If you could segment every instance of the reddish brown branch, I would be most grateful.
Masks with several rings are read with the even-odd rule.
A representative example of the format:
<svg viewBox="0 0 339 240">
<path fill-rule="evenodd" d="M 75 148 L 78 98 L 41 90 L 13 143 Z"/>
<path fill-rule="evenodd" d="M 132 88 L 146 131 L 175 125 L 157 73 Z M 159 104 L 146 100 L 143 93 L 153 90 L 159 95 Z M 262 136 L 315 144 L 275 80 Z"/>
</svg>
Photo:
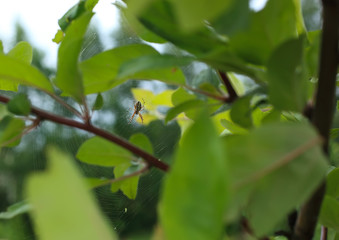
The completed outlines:
<svg viewBox="0 0 339 240">
<path fill-rule="evenodd" d="M 220 77 L 228 92 L 229 96 L 229 101 L 232 102 L 238 98 L 238 96 L 232 85 L 230 80 L 226 73 L 221 71 L 218 71 L 218 73 Z"/>
<path fill-rule="evenodd" d="M 320 240 L 327 240 L 328 233 L 328 229 L 326 227 L 322 226 L 321 231 L 321 236 Z"/>
<path fill-rule="evenodd" d="M 312 116 L 312 120 L 314 125 L 320 134 L 324 139 L 323 149 L 326 154 L 328 154 L 329 133 L 332 123 L 334 110 L 336 82 L 336 78 L 338 63 L 338 41 L 339 15 L 339 0 L 322 0 L 323 6 L 323 24 L 321 50 L 319 72 L 319 78 L 314 110 Z M 319 214 L 321 205 L 325 192 L 325 180 L 322 183 L 307 202 L 302 206 L 295 226 L 293 239 L 298 240 L 307 240 L 313 237 Z"/>
<path fill-rule="evenodd" d="M 116 136 L 110 133 L 96 127 L 88 123 L 83 123 L 70 119 L 59 116 L 45 111 L 35 107 L 31 107 L 31 113 L 37 116 L 41 120 L 46 120 L 76 128 L 81 129 L 94 134 L 98 136 L 102 137 L 126 149 L 142 158 L 148 163 L 150 167 L 155 167 L 160 169 L 164 171 L 169 171 L 169 166 L 165 163 L 156 158 L 152 155 L 143 150 L 127 141 Z M 0 102 L 7 103 L 10 99 L 4 96 L 0 96 Z"/>
</svg>

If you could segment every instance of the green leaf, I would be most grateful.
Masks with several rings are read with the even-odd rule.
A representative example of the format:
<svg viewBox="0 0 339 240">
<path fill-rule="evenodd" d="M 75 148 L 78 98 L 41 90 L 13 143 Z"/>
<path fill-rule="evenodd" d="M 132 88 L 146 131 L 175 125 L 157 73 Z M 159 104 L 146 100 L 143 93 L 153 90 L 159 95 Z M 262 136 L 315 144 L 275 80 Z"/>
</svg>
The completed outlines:
<svg viewBox="0 0 339 240">
<path fill-rule="evenodd" d="M 127 78 L 118 78 L 118 72 L 122 64 L 131 60 L 148 55 L 156 55 L 159 53 L 150 46 L 142 44 L 133 44 L 130 45 L 119 47 L 100 53 L 91 58 L 80 63 L 80 68 L 83 75 L 84 82 L 85 94 L 103 92 L 124 82 Z M 165 81 L 180 82 L 180 83 L 184 82 L 184 76 L 181 71 L 177 71 L 173 72 L 171 67 L 166 69 L 150 70 L 130 75 L 129 77 L 135 79 L 156 79 Z"/>
<path fill-rule="evenodd" d="M 319 220 L 321 224 L 325 226 L 333 229 L 337 231 L 339 231 L 339 201 L 335 198 L 329 195 L 325 195 L 322 205 L 321 211 L 320 213 Z"/>
<path fill-rule="evenodd" d="M 203 101 L 196 99 L 192 99 L 194 100 L 189 100 L 181 103 L 170 109 L 167 113 L 165 118 L 165 122 L 167 123 L 181 113 L 188 110 L 195 108 L 201 108 Z"/>
<path fill-rule="evenodd" d="M 230 1 L 230 6 L 225 9 L 222 14 L 213 21 L 212 20 L 211 24 L 215 30 L 219 33 L 224 34 L 228 36 L 232 36 L 240 31 L 246 30 L 249 26 L 250 22 L 250 17 L 249 0 L 238 0 L 236 1 Z"/>
<path fill-rule="evenodd" d="M 193 78 L 192 83 L 189 84 L 190 86 L 198 88 L 201 88 L 201 86 L 207 83 L 211 84 L 213 87 L 217 89 L 219 87 L 220 83 L 219 77 L 215 71 L 214 69 L 209 68 L 201 71 Z"/>
<path fill-rule="evenodd" d="M 33 50 L 30 44 L 26 42 L 19 42 L 9 51 L 7 55 L 16 59 L 23 61 L 24 63 L 31 64 L 33 56 Z"/>
<path fill-rule="evenodd" d="M 296 111 L 302 112 L 307 100 L 307 80 L 302 60 L 303 54 L 303 46 L 304 38 L 300 38 L 287 41 L 277 48 L 273 53 L 268 62 L 267 69 L 267 75 L 269 83 L 268 91 L 270 100 L 274 107 L 279 110 Z"/>
<path fill-rule="evenodd" d="M 173 105 L 178 105 L 185 102 L 189 100 L 193 100 L 197 98 L 193 95 L 188 93 L 185 89 L 181 88 L 178 88 L 172 95 L 172 101 Z"/>
<path fill-rule="evenodd" d="M 172 89 L 168 89 L 164 91 L 163 91 L 160 93 L 155 95 L 153 100 L 152 101 L 154 104 L 160 106 L 158 105 L 167 106 L 172 106 L 172 101 L 171 103 L 172 94 L 176 91 Z M 139 92 L 141 93 L 142 89 L 139 89 Z M 131 92 L 134 94 L 135 91 Z M 139 96 L 142 98 L 142 95 Z"/>
<path fill-rule="evenodd" d="M 64 33 L 63 31 L 59 29 L 55 35 L 55 37 L 51 40 L 54 42 L 58 44 L 59 43 L 64 39 Z"/>
<path fill-rule="evenodd" d="M 301 1 L 299 0 L 293 0 L 294 7 L 294 11 L 296 20 L 296 25 L 297 31 L 299 35 L 307 33 L 306 27 L 304 23 L 302 11 Z"/>
<path fill-rule="evenodd" d="M 199 100 L 197 100 L 196 96 L 189 93 L 184 89 L 182 88 L 178 88 L 172 95 L 172 103 L 176 106 L 168 111 L 166 118 L 168 121 L 181 113 L 179 112 L 185 111 L 186 116 L 193 119 L 199 112 L 199 106 L 201 109 L 203 101 Z M 200 107 L 199 105 L 198 103 L 200 103 Z"/>
<path fill-rule="evenodd" d="M 336 139 L 339 135 L 339 128 L 332 128 L 330 131 L 330 139 L 332 140 Z"/>
<path fill-rule="evenodd" d="M 335 198 L 338 198 L 339 196 L 339 184 L 338 186 L 339 180 L 339 168 L 335 168 L 328 174 L 327 179 L 326 190 L 326 194 Z"/>
<path fill-rule="evenodd" d="M 47 78 L 36 68 L 25 63 L 21 60 L 16 59 L 12 57 L 0 54 L 0 89 L 2 90 L 17 91 L 17 84 L 20 84 L 35 87 L 39 89 L 44 90 L 48 92 L 53 92 L 53 88 L 51 84 Z"/>
<path fill-rule="evenodd" d="M 3 43 L 0 39 L 0 54 L 4 54 L 3 47 Z"/>
<path fill-rule="evenodd" d="M 152 144 L 146 135 L 145 135 L 141 133 L 135 133 L 137 134 L 133 134 L 130 138 L 129 141 L 135 145 L 139 147 L 147 152 L 151 154 L 153 154 L 153 148 Z"/>
<path fill-rule="evenodd" d="M 137 16 L 139 16 L 154 0 L 146 0 L 142 1 L 134 0 L 127 0 L 128 8 L 129 12 Z"/>
<path fill-rule="evenodd" d="M 102 184 L 107 182 L 108 179 L 104 178 L 99 178 L 101 179 L 95 178 L 86 178 L 86 182 L 91 189 L 94 188 L 95 188 L 102 185 Z"/>
<path fill-rule="evenodd" d="M 99 137 L 93 137 L 82 144 L 79 149 L 76 156 L 80 161 L 90 164 L 101 166 L 107 166 L 107 167 L 119 165 L 119 164 L 129 162 L 132 160 L 132 154 L 128 151 L 123 148 L 104 139 Z"/>
<path fill-rule="evenodd" d="M 8 102 L 7 107 L 8 111 L 9 111 L 14 114 L 19 115 L 21 115 L 28 116 L 31 110 L 31 103 L 26 94 L 20 93 L 16 95 Z"/>
<path fill-rule="evenodd" d="M 140 175 L 134 176 L 128 178 L 111 184 L 111 191 L 114 192 L 118 191 L 120 189 L 127 197 L 131 199 L 135 199 L 137 195 L 138 184 Z M 116 166 L 114 169 L 114 175 L 116 179 L 133 173 L 134 172 L 139 170 L 145 166 L 141 163 L 130 162 L 126 162 Z M 153 153 L 153 149 L 152 145 L 147 136 L 141 133 L 138 133 L 131 136 L 129 141 L 144 150 L 151 154 Z"/>
<path fill-rule="evenodd" d="M 176 155 L 174 163 L 169 173 L 165 182 L 160 207 L 160 220 L 167 240 L 176 239 L 217 239 L 221 237 L 224 228 L 223 217 L 228 198 L 228 169 L 225 164 L 225 159 L 219 139 L 213 125 L 205 112 L 196 121 L 192 127 L 186 131 L 181 143 L 182 143 Z"/>
<path fill-rule="evenodd" d="M 327 175 L 326 190 L 326 194 L 322 204 L 322 206 L 319 219 L 321 223 L 322 224 L 327 227 L 335 229 L 337 231 L 339 231 L 339 199 L 338 201 L 339 195 L 339 189 L 338 185 L 339 179 L 339 168 L 335 168 Z"/>
<path fill-rule="evenodd" d="M 131 163 L 123 163 L 121 164 L 120 164 L 115 167 L 114 168 L 113 172 L 115 177 L 115 179 L 117 179 L 122 176 L 123 176 L 125 171 L 131 166 Z M 113 183 L 112 183 L 110 188 L 111 192 L 115 192 L 119 191 L 120 188 L 123 182 L 124 181 L 117 181 Z"/>
<path fill-rule="evenodd" d="M 214 116 L 227 111 L 231 109 L 231 104 L 230 104 L 224 103 L 226 104 L 222 104 L 217 110 L 214 110 L 216 111 L 212 113 L 211 116 Z"/>
<path fill-rule="evenodd" d="M 7 109 L 7 106 L 5 104 L 1 104 L 0 107 L 0 119 L 1 119 L 7 115 L 9 115 L 9 113 Z"/>
<path fill-rule="evenodd" d="M 321 35 L 321 31 L 319 30 L 320 31 L 308 32 L 308 36 L 309 44 L 306 49 L 305 54 L 305 59 L 309 76 L 312 77 L 317 77 L 318 75 L 319 60 L 320 48 Z"/>
<path fill-rule="evenodd" d="M 200 54 L 207 53 L 218 48 L 225 49 L 225 40 L 219 36 L 209 28 L 205 27 L 202 29 L 193 33 L 186 33 L 182 31 L 175 18 L 175 12 L 173 12 L 173 5 L 168 1 L 152 1 L 152 3 L 147 5 L 139 15 L 137 16 L 140 22 L 147 28 L 161 37 L 173 43 L 177 46 L 186 50 L 194 54 Z"/>
<path fill-rule="evenodd" d="M 139 180 L 139 175 L 137 176 L 130 177 L 121 181 L 116 182 L 111 185 L 111 191 L 114 192 L 118 191 L 119 188 L 127 197 L 131 199 L 135 199 L 137 195 L 138 184 Z M 115 167 L 114 170 L 114 175 L 116 179 L 130 174 L 134 172 L 139 170 L 140 165 L 132 165 L 129 163 L 124 163 L 126 164 L 121 164 Z"/>
<path fill-rule="evenodd" d="M 234 134 L 245 134 L 249 132 L 245 129 L 237 125 L 232 122 L 225 119 L 221 119 L 221 123 L 223 127 L 224 127 L 230 132 Z"/>
<path fill-rule="evenodd" d="M 229 0 L 225 1 L 219 0 L 202 0 L 198 1 L 192 0 L 169 0 L 173 5 L 174 11 L 177 21 L 181 28 L 185 32 L 191 32 L 203 27 L 205 23 L 205 21 L 209 21 L 213 20 L 220 15 L 223 11 L 227 11 L 232 4 L 239 0 Z M 194 10 L 192 12 L 192 6 L 194 6 Z"/>
<path fill-rule="evenodd" d="M 87 10 L 92 11 L 93 9 L 99 1 L 100 0 L 86 0 L 85 7 Z"/>
<path fill-rule="evenodd" d="M 251 226 L 257 237 L 261 237 L 273 231 L 275 226 L 291 211 L 302 203 L 308 198 L 323 179 L 325 175 L 327 168 L 326 160 L 322 152 L 320 138 L 314 130 L 308 124 L 294 123 L 275 123 L 273 124 L 268 124 L 254 130 L 247 135 L 229 136 L 225 138 L 225 147 L 231 171 L 230 172 L 234 191 L 233 195 L 232 203 L 229 208 L 230 212 L 238 208 L 238 214 L 245 212 L 249 220 Z M 265 212 L 269 214 L 262 214 Z"/>
<path fill-rule="evenodd" d="M 205 54 L 201 54 L 197 55 L 198 59 L 199 60 L 209 65 L 214 68 L 227 72 L 232 72 L 240 74 L 247 76 L 251 78 L 257 82 L 263 82 L 263 69 L 247 63 L 235 54 L 234 50 L 228 45 L 222 47 L 224 48 L 219 47 Z"/>
<path fill-rule="evenodd" d="M 119 9 L 123 15 L 126 19 L 122 18 L 123 23 L 125 24 L 125 20 L 129 21 L 126 24 L 127 24 L 134 30 L 138 37 L 148 42 L 159 43 L 164 43 L 167 41 L 162 38 L 145 27 L 139 22 L 138 17 L 139 13 L 143 11 L 147 6 L 147 4 L 154 0 L 147 1 L 146 3 L 146 0 L 142 1 L 136 0 L 128 0 L 128 9 L 124 6 L 118 2 L 114 3 Z"/>
<path fill-rule="evenodd" d="M 78 60 L 80 53 L 84 36 L 88 25 L 91 19 L 94 14 L 90 12 L 86 12 L 80 17 L 73 21 L 67 30 L 65 37 L 60 46 L 58 52 L 58 58 L 56 78 L 56 85 L 66 94 L 73 96 L 77 101 L 81 102 L 83 96 L 84 90 L 81 73 L 78 68 Z"/>
<path fill-rule="evenodd" d="M 227 77 L 228 76 L 233 87 L 238 95 L 240 95 L 240 96 L 245 94 L 245 88 L 243 82 L 233 73 L 227 73 Z"/>
<path fill-rule="evenodd" d="M 279 122 L 281 118 L 281 111 L 279 111 L 274 109 L 272 110 L 265 115 L 261 121 L 262 124 L 270 123 Z"/>
<path fill-rule="evenodd" d="M 245 62 L 236 55 L 228 43 L 227 39 L 219 35 L 211 28 L 207 26 L 198 30 L 198 31 L 188 33 L 183 31 L 177 23 L 171 2 L 167 1 L 152 1 L 152 3 L 144 7 L 137 17 L 142 24 L 151 31 L 170 42 L 183 49 L 197 56 L 199 60 L 211 65 L 213 68 L 225 71 L 232 71 L 249 76 L 256 80 L 260 80 L 260 73 L 262 70 L 253 66 L 247 66 Z"/>
<path fill-rule="evenodd" d="M 143 56 L 129 60 L 123 63 L 120 67 L 118 74 L 118 78 L 127 78 L 125 77 L 134 78 L 140 76 L 140 78 L 146 77 L 150 79 L 154 79 L 167 82 L 168 83 L 185 84 L 185 78 L 183 74 L 180 69 L 177 69 L 177 67 L 184 66 L 190 64 L 195 58 L 182 56 L 181 57 L 165 54 L 167 55 L 154 54 L 156 55 L 149 55 Z M 163 70 L 168 69 L 167 72 Z"/>
<path fill-rule="evenodd" d="M 59 19 L 58 23 L 62 31 L 66 31 L 66 30 L 70 25 L 72 21 L 78 18 L 84 13 L 86 12 L 85 5 L 85 1 L 81 0 L 66 12 L 63 17 Z"/>
<path fill-rule="evenodd" d="M 281 1 L 269 0 L 266 4 L 264 9 L 258 12 L 252 12 L 250 19 L 250 28 L 246 31 L 240 32 L 231 37 L 231 43 L 232 47 L 237 53 L 240 56 L 247 62 L 258 65 L 264 65 L 269 57 L 273 49 L 288 39 L 297 37 L 299 25 L 297 21 L 296 9 L 295 0 L 287 0 Z"/>
<path fill-rule="evenodd" d="M 73 160 L 67 155 L 54 148 L 50 148 L 48 152 L 49 166 L 47 171 L 43 173 L 33 175 L 28 179 L 27 188 L 27 193 L 29 200 L 33 207 L 32 213 L 35 227 L 40 240 L 53 240 L 96 239 L 109 240 L 118 239 L 111 229 L 101 213 L 83 178 L 72 162 Z M 57 223 L 56 225 L 56 219 L 63 219 Z"/>
<path fill-rule="evenodd" d="M 0 147 L 4 146 L 8 146 L 10 147 L 15 146 L 19 144 L 21 138 L 18 138 L 25 128 L 25 124 L 23 120 L 22 119 L 14 118 L 10 116 L 5 116 L 0 122 Z"/>
<path fill-rule="evenodd" d="M 124 194 L 124 195 L 133 200 L 136 198 L 137 194 L 139 180 L 139 176 L 134 176 L 129 178 L 125 180 L 124 180 L 120 187 L 120 189 Z"/>
<path fill-rule="evenodd" d="M 236 100 L 233 104 L 230 113 L 231 118 L 233 122 L 244 128 L 249 128 L 253 127 L 252 112 L 251 105 L 250 105 L 252 97 L 251 95 L 247 95 Z"/>
<path fill-rule="evenodd" d="M 17 216 L 28 212 L 31 210 L 31 206 L 28 202 L 28 201 L 25 200 L 14 204 L 9 207 L 8 207 L 6 212 L 1 212 L 0 215 L 0 219 L 11 219 Z"/>
<path fill-rule="evenodd" d="M 103 106 L 104 103 L 103 98 L 101 94 L 102 93 L 98 93 L 97 97 L 96 98 L 95 102 L 92 108 L 92 110 L 100 110 Z"/>
</svg>

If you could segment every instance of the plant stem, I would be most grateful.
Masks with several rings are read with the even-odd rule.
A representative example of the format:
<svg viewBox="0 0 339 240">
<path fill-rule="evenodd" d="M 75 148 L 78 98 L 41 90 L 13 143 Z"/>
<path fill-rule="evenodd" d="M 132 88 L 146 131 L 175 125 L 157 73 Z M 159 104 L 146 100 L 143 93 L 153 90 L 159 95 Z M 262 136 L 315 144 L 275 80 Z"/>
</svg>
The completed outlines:
<svg viewBox="0 0 339 240">
<path fill-rule="evenodd" d="M 40 119 L 38 118 L 34 120 L 32 124 L 26 127 L 24 131 L 5 142 L 4 141 L 1 145 L 0 143 L 0 148 L 1 148 L 10 144 L 21 138 L 25 135 L 27 134 L 35 128 L 40 124 Z"/>
<path fill-rule="evenodd" d="M 229 101 L 232 102 L 238 98 L 238 96 L 232 85 L 230 80 L 226 73 L 221 71 L 218 71 L 218 73 L 228 92 L 229 96 Z"/>
<path fill-rule="evenodd" d="M 203 90 L 191 87 L 187 85 L 183 85 L 183 87 L 194 92 L 196 92 L 200 94 L 204 95 L 208 97 L 213 98 L 220 101 L 225 102 L 231 102 L 231 100 L 226 96 L 217 95 Z"/>
<path fill-rule="evenodd" d="M 312 115 L 312 121 L 319 133 L 324 138 L 323 149 L 324 153 L 328 155 L 329 134 L 332 123 L 334 110 L 335 96 L 335 87 L 339 53 L 338 48 L 339 9 L 339 0 L 322 0 L 323 8 L 323 24 L 319 71 L 319 78 L 314 111 Z M 303 205 L 299 213 L 294 232 L 293 240 L 307 240 L 313 237 L 319 214 L 321 205 L 325 192 L 325 179 L 307 202 Z"/>
<path fill-rule="evenodd" d="M 147 172 L 149 168 L 147 164 L 143 167 L 143 168 L 130 174 L 119 177 L 120 178 L 109 179 L 94 187 L 94 188 L 98 188 L 104 186 L 117 182 L 125 180 L 132 177 L 142 175 L 140 174 Z"/>
<path fill-rule="evenodd" d="M 328 230 L 326 227 L 322 226 L 321 231 L 321 236 L 320 240 L 327 240 L 327 236 Z"/>
<path fill-rule="evenodd" d="M 90 114 L 88 106 L 86 99 L 85 95 L 84 97 L 83 95 L 82 102 L 82 103 L 84 107 L 83 120 L 84 120 L 86 124 L 90 124 Z"/>
<path fill-rule="evenodd" d="M 323 11 L 324 17 L 322 38 L 320 59 L 319 78 L 313 117 L 313 123 L 317 128 L 319 132 L 325 139 L 324 147 L 324 151 L 328 153 L 329 134 L 332 123 L 334 111 L 336 82 L 336 77 L 339 58 L 338 57 L 339 52 L 338 49 L 339 10 L 339 0 L 323 0 Z"/>
<path fill-rule="evenodd" d="M 37 116 L 41 121 L 46 120 L 76 128 L 81 129 L 94 134 L 98 136 L 102 137 L 126 149 L 142 158 L 148 163 L 150 167 L 155 167 L 160 169 L 166 172 L 169 170 L 169 166 L 165 163 L 156 158 L 152 155 L 143 150 L 127 141 L 112 134 L 94 126 L 89 123 L 83 123 L 56 115 L 35 107 L 31 107 L 31 113 Z M 0 96 L 0 102 L 7 103 L 10 99 L 4 96 Z"/>
<path fill-rule="evenodd" d="M 64 101 L 59 97 L 53 93 L 48 92 L 43 90 L 40 91 L 44 91 L 46 93 L 60 104 L 63 106 L 78 117 L 78 118 L 82 119 L 83 118 L 81 113 L 71 106 Z"/>
</svg>

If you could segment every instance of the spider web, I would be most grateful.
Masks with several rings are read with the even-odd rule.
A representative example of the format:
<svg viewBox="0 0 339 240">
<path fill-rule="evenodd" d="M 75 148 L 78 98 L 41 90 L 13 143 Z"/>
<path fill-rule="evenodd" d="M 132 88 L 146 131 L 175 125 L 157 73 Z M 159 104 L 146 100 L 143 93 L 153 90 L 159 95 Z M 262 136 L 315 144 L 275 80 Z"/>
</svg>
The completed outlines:
<svg viewBox="0 0 339 240">
<path fill-rule="evenodd" d="M 104 206 L 104 211 L 118 221 L 114 228 L 124 236 L 127 230 L 139 232 L 142 229 L 150 231 L 156 222 L 156 208 L 159 198 L 159 191 L 164 173 L 156 169 L 151 169 L 146 175 L 140 178 L 136 200 L 129 200 L 120 192 L 114 195 L 114 201 L 107 201 L 105 194 L 112 195 L 109 191 L 109 187 L 107 187 L 96 190 L 97 195 L 103 196 Z M 180 134 L 179 126 L 174 122 L 166 126 L 161 119 L 145 125 L 136 121 L 136 115 L 130 125 L 128 122 L 133 113 L 133 104 L 135 101 L 130 95 L 129 97 L 122 95 L 125 100 L 119 101 L 124 107 L 121 109 L 117 108 L 113 110 L 115 124 L 112 127 L 115 133 L 127 139 L 132 135 L 136 133 L 142 133 L 146 135 L 152 143 L 154 152 L 156 157 L 166 161 L 173 152 L 177 140 Z M 119 88 L 112 91 L 113 93 L 108 96 L 115 96 L 114 91 L 121 92 Z M 145 108 L 142 113 L 147 111 L 147 99 L 145 99 Z M 104 119 L 103 115 L 100 119 Z M 116 208 L 117 205 L 121 207 Z"/>
<path fill-rule="evenodd" d="M 11 171 L 6 185 L 15 186 L 15 181 L 24 181 L 28 173 L 44 170 L 46 166 L 45 151 L 48 146 L 54 145 L 73 156 L 74 160 L 85 177 L 114 179 L 113 168 L 88 165 L 75 159 L 76 152 L 82 143 L 94 135 L 88 133 L 84 131 L 46 121 L 44 121 L 34 131 L 24 136 L 20 144 L 14 148 L 2 148 L 0 156 L 2 162 L 16 165 Z M 137 196 L 135 200 L 128 199 L 121 191 L 115 193 L 111 192 L 109 185 L 92 190 L 103 213 L 109 221 L 116 232 L 123 236 L 132 234 L 138 235 L 144 232 L 151 233 L 157 221 L 156 209 L 159 199 L 160 188 L 164 174 L 162 171 L 153 168 L 141 177 L 139 181 Z M 125 139 L 136 133 L 143 133 L 150 139 L 156 157 L 164 161 L 168 161 L 173 152 L 180 134 L 179 126 L 174 122 L 165 125 L 163 120 L 156 120 L 147 125 L 141 124 L 134 119 L 129 125 L 128 122 L 133 112 L 129 109 L 133 106 L 134 100 L 130 92 L 130 87 L 136 87 L 136 83 L 131 81 L 103 94 L 105 102 L 103 109 L 93 114 L 93 124 Z M 67 112 L 62 106 L 36 94 L 29 94 L 34 96 L 33 105 L 62 116 L 67 116 Z M 15 193 L 23 190 L 13 188 L 8 195 L 8 204 L 13 203 L 25 196 Z M 19 179 L 14 179 L 19 175 L 24 167 L 25 174 Z M 89 102 L 93 101 L 94 96 L 89 96 Z M 147 99 L 145 99 L 146 105 L 143 111 L 147 111 Z M 26 235 L 27 239 L 35 239 L 30 236 Z"/>
<path fill-rule="evenodd" d="M 25 198 L 23 184 L 29 174 L 46 169 L 46 160 L 45 151 L 48 146 L 54 145 L 73 156 L 75 162 L 85 177 L 104 178 L 114 178 L 113 168 L 95 166 L 82 163 L 75 158 L 76 153 L 82 143 L 94 135 L 88 133 L 84 131 L 46 121 L 42 121 L 38 128 L 23 137 L 20 144 L 14 148 L 1 148 L 0 153 L 0 164 L 2 168 L 0 175 L 0 193 L 4 195 L 0 210 L 4 211 L 8 206 Z M 163 161 L 169 161 L 180 136 L 180 128 L 174 121 L 166 125 L 163 120 L 156 120 L 148 124 L 140 124 L 137 120 L 138 116 L 134 116 L 132 123 L 127 124 L 133 112 L 133 105 L 135 101 L 129 89 L 139 87 L 158 92 L 165 89 L 163 84 L 142 83 L 135 81 L 127 81 L 127 82 L 103 94 L 105 103 L 102 109 L 93 113 L 92 120 L 93 124 L 122 138 L 129 139 L 134 133 L 144 133 L 152 143 L 155 156 Z M 135 200 L 128 199 L 121 191 L 114 193 L 110 191 L 110 186 L 105 186 L 92 190 L 103 213 L 120 236 L 139 235 L 143 233 L 151 233 L 157 221 L 156 209 L 159 201 L 160 189 L 164 175 L 162 171 L 153 168 L 142 176 L 139 181 L 137 196 Z M 66 109 L 45 95 L 33 90 L 22 88 L 21 91 L 27 92 L 33 105 L 62 116 L 72 117 Z M 81 53 L 81 59 L 86 59 L 107 48 L 103 45 L 98 32 L 94 28 L 90 28 Z M 113 34 L 114 38 L 110 41 L 106 39 L 106 43 L 118 45 L 122 45 L 142 42 L 135 36 L 119 30 Z M 25 239 L 35 239 L 34 234 L 31 229 L 32 225 L 29 221 L 22 226 L 25 231 Z M 88 98 L 89 106 L 93 103 L 96 96 L 91 94 Z M 144 99 L 146 104 L 141 113 L 147 112 L 147 99 Z M 69 104 L 78 107 L 72 100 L 67 100 Z"/>
</svg>

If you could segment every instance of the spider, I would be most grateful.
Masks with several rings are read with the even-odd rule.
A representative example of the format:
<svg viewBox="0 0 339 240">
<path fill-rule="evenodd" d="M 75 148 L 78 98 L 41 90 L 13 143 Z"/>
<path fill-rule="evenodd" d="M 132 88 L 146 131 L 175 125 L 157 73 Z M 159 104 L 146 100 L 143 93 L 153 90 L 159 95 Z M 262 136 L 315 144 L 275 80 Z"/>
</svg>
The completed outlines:
<svg viewBox="0 0 339 240">
<path fill-rule="evenodd" d="M 137 101 L 134 105 L 134 110 L 133 114 L 130 119 L 129 121 L 129 125 L 131 123 L 135 115 L 139 115 L 140 118 L 143 124 L 143 117 L 141 113 L 139 112 L 142 111 L 144 108 L 145 102 L 143 99 L 143 103 L 142 105 L 140 101 Z"/>
</svg>

